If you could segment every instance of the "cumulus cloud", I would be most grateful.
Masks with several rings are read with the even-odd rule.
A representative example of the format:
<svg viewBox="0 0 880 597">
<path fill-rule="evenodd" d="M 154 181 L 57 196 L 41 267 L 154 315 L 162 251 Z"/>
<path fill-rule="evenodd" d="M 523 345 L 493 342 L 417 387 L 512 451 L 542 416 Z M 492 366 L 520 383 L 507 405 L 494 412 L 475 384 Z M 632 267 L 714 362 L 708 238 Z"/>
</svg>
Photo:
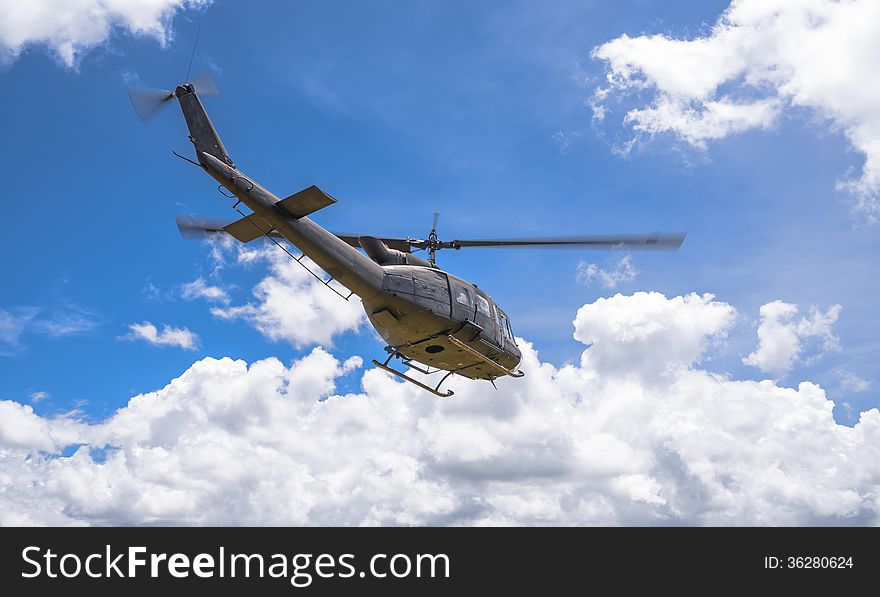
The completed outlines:
<svg viewBox="0 0 880 597">
<path fill-rule="evenodd" d="M 213 286 L 206 283 L 203 277 L 200 277 L 195 280 L 181 286 L 181 297 L 186 300 L 192 300 L 198 298 L 203 298 L 209 301 L 214 301 L 224 303 L 228 303 L 230 298 L 227 292 L 218 286 Z"/>
<path fill-rule="evenodd" d="M 137 396 L 107 420 L 93 424 L 35 415 L 29 407 L 0 401 L 0 524 L 131 524 L 138 523 L 388 525 L 437 524 L 880 524 L 880 410 L 864 411 L 854 428 L 836 424 L 825 391 L 809 381 L 790 389 L 769 381 L 736 381 L 701 368 L 698 361 L 735 322 L 735 308 L 704 294 L 668 298 L 655 292 L 613 296 L 582 307 L 575 321 L 575 337 L 590 344 L 577 364 L 558 367 L 542 362 L 531 345 L 522 340 L 524 379 L 500 379 L 497 392 L 483 383 L 455 378 L 455 396 L 441 401 L 375 368 L 359 373 L 360 359 L 341 361 L 320 347 L 288 366 L 273 358 L 250 363 L 228 359 L 203 358 L 162 389 Z M 340 395 L 335 388 L 342 375 L 361 381 L 358 392 Z M 69 457 L 58 456 L 64 444 L 84 444 Z"/>
<path fill-rule="evenodd" d="M 5 449 L 43 450 L 49 452 L 58 452 L 68 445 L 74 443 L 85 437 L 90 437 L 91 433 L 87 426 L 66 416 L 49 419 L 36 415 L 30 405 L 25 405 L 6 400 L 0 402 L 0 446 Z"/>
<path fill-rule="evenodd" d="M 234 251 L 238 264 L 268 263 L 270 272 L 252 289 L 255 300 L 241 305 L 211 308 L 211 313 L 218 318 L 229 320 L 242 319 L 252 324 L 255 328 L 272 341 L 286 341 L 298 348 L 314 344 L 330 345 L 334 337 L 345 332 L 358 330 L 366 319 L 360 300 L 353 296 L 347 301 L 335 295 L 282 251 L 272 245 L 254 249 L 231 245 L 218 245 L 213 248 L 220 252 L 214 257 L 222 262 L 229 251 Z M 302 262 L 313 271 L 320 272 L 319 268 L 307 258 Z"/>
<path fill-rule="evenodd" d="M 727 303 L 715 301 L 712 294 L 699 295 L 694 293 L 669 299 L 659 292 L 638 292 L 630 296 L 618 294 L 610 298 L 602 298 L 580 308 L 574 321 L 576 339 L 599 350 L 584 351 L 581 364 L 607 373 L 613 371 L 622 377 L 637 375 L 643 379 L 674 375 L 683 367 L 688 367 L 699 360 L 709 342 L 716 342 L 724 338 L 737 317 L 735 309 Z"/>
<path fill-rule="evenodd" d="M 198 335 L 191 331 L 185 327 L 178 328 L 163 324 L 160 332 L 155 325 L 148 321 L 141 323 L 133 323 L 129 325 L 130 333 L 124 338 L 135 340 L 144 340 L 155 346 L 176 346 L 188 350 L 195 350 L 198 346 Z"/>
<path fill-rule="evenodd" d="M 610 98 L 631 94 L 652 97 L 648 105 L 627 111 L 624 121 L 638 136 L 650 136 L 669 132 L 698 147 L 705 147 L 706 142 L 750 129 L 770 127 L 785 109 L 807 109 L 844 134 L 865 161 L 859 177 L 842 182 L 840 186 L 854 192 L 858 209 L 871 221 L 876 222 L 880 216 L 880 110 L 880 87 L 871 83 L 880 68 L 880 4 L 873 0 L 807 0 L 796 2 L 785 0 L 734 0 L 707 34 L 689 39 L 678 39 L 665 35 L 621 36 L 594 49 L 593 57 L 607 63 L 607 86 L 597 89 L 591 101 L 595 117 L 601 119 L 610 112 Z"/>
<path fill-rule="evenodd" d="M 811 308 L 809 317 L 805 317 L 795 320 L 798 310 L 797 305 L 776 301 L 763 305 L 760 309 L 760 324 L 758 328 L 759 343 L 757 349 L 742 360 L 744 364 L 754 366 L 764 372 L 784 375 L 802 358 L 805 347 L 805 340 L 814 338 L 820 341 L 820 353 L 814 356 L 815 359 L 823 352 L 839 349 L 839 339 L 833 334 L 833 325 L 837 320 L 841 309 L 841 305 L 832 305 L 824 313 L 815 307 Z"/>
<path fill-rule="evenodd" d="M 0 0 L 0 60 L 13 61 L 29 46 L 44 46 L 51 50 L 64 65 L 73 68 L 85 52 L 106 42 L 116 30 L 134 35 L 155 38 L 163 47 L 171 38 L 170 24 L 175 14 L 181 10 L 206 7 L 212 0 L 29 0 L 25 2 L 18 0 Z"/>
<path fill-rule="evenodd" d="M 601 268 L 598 264 L 582 262 L 578 263 L 576 277 L 579 282 L 586 285 L 598 283 L 603 287 L 609 289 L 613 289 L 622 284 L 632 282 L 638 274 L 638 270 L 633 266 L 631 255 L 624 255 L 617 260 L 612 267 L 605 269 Z"/>
</svg>

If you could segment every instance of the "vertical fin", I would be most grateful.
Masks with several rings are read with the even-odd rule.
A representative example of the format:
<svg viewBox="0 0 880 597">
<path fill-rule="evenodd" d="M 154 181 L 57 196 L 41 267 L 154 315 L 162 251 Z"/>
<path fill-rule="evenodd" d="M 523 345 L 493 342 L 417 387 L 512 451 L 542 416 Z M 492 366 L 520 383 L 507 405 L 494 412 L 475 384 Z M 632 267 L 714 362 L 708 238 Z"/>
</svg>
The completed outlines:
<svg viewBox="0 0 880 597">
<path fill-rule="evenodd" d="M 228 154 L 192 85 L 188 83 L 177 87 L 175 94 L 179 101 L 188 126 L 190 140 L 194 144 L 199 161 L 203 151 L 234 168 L 234 163 Z"/>
</svg>

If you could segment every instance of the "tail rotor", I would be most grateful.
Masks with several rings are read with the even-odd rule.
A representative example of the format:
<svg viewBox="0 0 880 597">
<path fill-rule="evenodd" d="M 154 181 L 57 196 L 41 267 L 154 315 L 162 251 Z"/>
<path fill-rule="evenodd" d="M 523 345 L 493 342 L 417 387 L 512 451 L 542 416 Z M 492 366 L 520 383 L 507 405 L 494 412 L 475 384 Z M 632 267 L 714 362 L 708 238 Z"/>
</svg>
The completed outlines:
<svg viewBox="0 0 880 597">
<path fill-rule="evenodd" d="M 136 89 L 129 89 L 129 98 L 135 110 L 142 121 L 147 122 L 153 118 L 166 106 L 168 101 L 174 98 L 174 92 L 166 90 L 154 89 L 138 88 Z"/>
<path fill-rule="evenodd" d="M 133 107 L 142 121 L 147 122 L 151 120 L 167 107 L 170 101 L 176 97 L 176 91 L 145 88 L 131 88 L 128 93 Z M 219 95 L 219 87 L 208 71 L 196 76 L 189 83 L 200 96 L 214 96 Z"/>
</svg>

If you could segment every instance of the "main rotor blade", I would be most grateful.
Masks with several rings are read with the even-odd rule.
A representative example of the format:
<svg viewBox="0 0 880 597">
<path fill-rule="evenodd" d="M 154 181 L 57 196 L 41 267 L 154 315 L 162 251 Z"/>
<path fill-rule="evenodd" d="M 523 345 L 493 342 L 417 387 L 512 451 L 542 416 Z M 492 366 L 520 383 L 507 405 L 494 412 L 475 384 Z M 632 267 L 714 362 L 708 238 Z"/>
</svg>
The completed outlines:
<svg viewBox="0 0 880 597">
<path fill-rule="evenodd" d="M 182 236 L 186 238 L 201 238 L 210 237 L 220 233 L 226 233 L 223 227 L 230 223 L 220 220 L 215 220 L 178 215 L 176 218 L 178 228 Z"/>
<path fill-rule="evenodd" d="M 129 96 L 132 104 L 142 121 L 146 122 L 156 116 L 162 108 L 168 105 L 167 101 L 174 97 L 172 92 L 167 90 L 138 88 L 140 89 L 129 89 Z"/>
<path fill-rule="evenodd" d="M 677 250 L 685 238 L 685 234 L 649 234 L 645 235 L 632 235 L 556 237 L 443 241 L 439 248 L 576 248 L 650 250 Z M 177 224 L 182 236 L 189 238 L 204 238 L 226 233 L 227 221 L 181 216 L 177 216 Z M 406 239 L 386 237 L 377 237 L 390 248 L 409 253 L 415 248 L 419 249 L 427 246 L 425 242 L 417 239 Z M 331 232 L 352 247 L 360 248 L 359 238 L 364 235 L 347 233 Z M 271 231 L 270 236 L 277 238 L 284 238 L 278 231 Z"/>
<path fill-rule="evenodd" d="M 461 248 L 468 247 L 479 248 L 502 247 L 559 248 L 594 248 L 598 249 L 615 248 L 621 248 L 637 250 L 677 250 L 685 239 L 685 234 L 666 234 L 653 233 L 640 235 L 609 235 L 502 239 L 470 240 L 461 240 L 445 241 L 441 244 L 442 248 Z"/>
<path fill-rule="evenodd" d="M 212 219 L 208 219 L 179 215 L 176 218 L 178 228 L 182 236 L 189 239 L 193 238 L 197 239 L 204 238 L 216 238 L 221 235 L 230 233 L 224 228 L 234 222 Z M 281 234 L 274 230 L 269 232 L 269 236 L 276 238 L 284 238 Z M 261 238 L 265 238 L 264 234 Z"/>
<path fill-rule="evenodd" d="M 433 216 L 432 231 L 436 231 L 439 218 L 440 214 L 439 212 L 435 212 L 434 211 Z"/>
</svg>

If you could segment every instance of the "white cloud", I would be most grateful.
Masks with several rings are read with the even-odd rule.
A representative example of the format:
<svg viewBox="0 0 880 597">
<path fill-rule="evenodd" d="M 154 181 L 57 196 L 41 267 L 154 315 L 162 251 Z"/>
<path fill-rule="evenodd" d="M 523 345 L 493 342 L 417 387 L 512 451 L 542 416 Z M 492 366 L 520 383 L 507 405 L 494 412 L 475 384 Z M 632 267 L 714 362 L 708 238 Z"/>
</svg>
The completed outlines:
<svg viewBox="0 0 880 597">
<path fill-rule="evenodd" d="M 0 309 L 0 356 L 14 356 L 22 351 L 25 347 L 22 341 L 22 336 L 29 334 L 36 334 L 52 338 L 58 338 L 86 333 L 91 331 L 98 326 L 99 322 L 94 313 L 72 305 L 68 305 L 47 311 L 33 306 L 14 308 L 10 310 Z"/>
<path fill-rule="evenodd" d="M 734 325 L 735 309 L 704 294 L 669 298 L 654 292 L 629 296 L 619 295 L 583 306 L 575 322 L 575 337 L 592 343 L 578 364 L 558 367 L 540 361 L 532 347 L 522 340 L 526 378 L 499 380 L 497 392 L 484 383 L 455 379 L 456 396 L 441 401 L 376 369 L 354 374 L 359 358 L 342 363 L 320 347 L 288 367 L 273 358 L 251 363 L 205 357 L 159 391 L 137 396 L 106 421 L 91 425 L 36 415 L 26 406 L 0 401 L 0 524 L 111 524 L 176 523 L 209 524 L 543 524 L 880 524 L 880 410 L 864 411 L 854 428 L 836 424 L 825 391 L 808 381 L 790 389 L 769 381 L 735 381 L 699 368 L 701 353 Z M 360 392 L 336 396 L 336 383 L 344 375 L 359 376 Z M 86 443 L 70 457 L 57 457 L 64 444 Z M 107 446 L 106 459 L 94 459 L 89 448 Z"/>
<path fill-rule="evenodd" d="M 558 131 L 552 135 L 552 138 L 557 147 L 560 154 L 566 154 L 570 152 L 573 145 L 579 141 L 581 136 L 579 132 L 568 132 Z"/>
<path fill-rule="evenodd" d="M 811 307 L 810 316 L 794 320 L 798 312 L 797 306 L 779 301 L 764 304 L 760 309 L 761 322 L 758 328 L 759 345 L 756 350 L 743 359 L 743 363 L 756 367 L 764 372 L 784 375 L 801 359 L 805 348 L 805 339 L 818 338 L 821 342 L 821 352 L 814 357 L 820 356 L 823 351 L 839 350 L 838 340 L 832 329 L 841 309 L 841 305 L 832 305 L 823 313 L 815 307 Z"/>
<path fill-rule="evenodd" d="M 618 259 L 612 267 L 607 269 L 601 268 L 598 264 L 582 262 L 578 263 L 576 278 L 581 283 L 587 285 L 597 282 L 607 289 L 613 289 L 622 284 L 632 282 L 638 274 L 638 270 L 633 266 L 631 255 L 624 255 Z"/>
<path fill-rule="evenodd" d="M 29 398 L 32 403 L 37 403 L 44 400 L 50 396 L 49 392 L 43 391 L 34 391 L 29 393 Z"/>
<path fill-rule="evenodd" d="M 736 318 L 736 310 L 726 303 L 715 301 L 712 294 L 698 295 L 694 293 L 669 299 L 659 292 L 637 292 L 630 296 L 618 294 L 610 298 L 602 298 L 580 308 L 574 321 L 576 339 L 597 349 L 585 351 L 582 356 L 582 364 L 606 373 L 613 372 L 622 377 L 635 375 L 645 378 L 674 375 L 698 360 L 706 348 L 707 342 L 723 339 Z"/>
<path fill-rule="evenodd" d="M 880 86 L 872 83 L 880 67 L 880 4 L 874 0 L 802 0 L 734 0 L 708 33 L 688 40 L 659 35 L 621 36 L 594 49 L 593 57 L 607 62 L 607 86 L 597 90 L 591 102 L 599 120 L 609 113 L 610 97 L 654 91 L 650 105 L 629 110 L 624 120 L 639 136 L 671 132 L 697 147 L 705 147 L 706 142 L 750 129 L 770 127 L 784 109 L 807 108 L 841 132 L 866 159 L 859 177 L 840 184 L 855 194 L 858 209 L 874 223 L 880 216 Z"/>
<path fill-rule="evenodd" d="M 36 320 L 32 323 L 32 331 L 54 338 L 82 334 L 92 331 L 99 323 L 94 313 L 77 307 L 70 306 L 58 309 L 44 318 Z"/>
<path fill-rule="evenodd" d="M 871 380 L 863 378 L 849 371 L 841 371 L 838 375 L 838 380 L 840 384 L 841 388 L 844 392 L 858 393 L 862 393 L 867 391 L 873 387 L 873 383 Z"/>
<path fill-rule="evenodd" d="M 41 450 L 52 452 L 59 452 L 68 444 L 77 443 L 80 439 L 91 436 L 88 426 L 66 417 L 45 418 L 35 414 L 31 406 L 6 400 L 0 402 L 0 448 L 10 449 Z"/>
<path fill-rule="evenodd" d="M 185 284 L 181 288 L 181 297 L 186 300 L 190 300 L 198 298 L 203 298 L 210 301 L 216 301 L 224 303 L 228 303 L 230 298 L 226 291 L 219 287 L 208 285 L 202 276 L 193 281 Z"/>
<path fill-rule="evenodd" d="M 273 341 L 287 341 L 297 348 L 313 344 L 329 345 L 335 336 L 345 332 L 358 330 L 366 319 L 360 300 L 353 296 L 347 301 L 335 295 L 277 247 L 271 246 L 255 249 L 239 246 L 227 247 L 236 250 L 236 261 L 240 264 L 251 264 L 263 261 L 269 263 L 270 273 L 254 287 L 253 292 L 256 301 L 237 306 L 212 308 L 211 313 L 217 317 L 228 320 L 243 319 L 255 326 L 257 330 Z M 320 272 L 319 268 L 307 259 L 302 262 L 313 271 Z"/>
<path fill-rule="evenodd" d="M 20 338 L 23 333 L 30 322 L 37 314 L 40 310 L 32 308 L 26 308 L 13 311 L 0 309 L 0 356 L 10 356 L 15 354 L 21 346 Z"/>
<path fill-rule="evenodd" d="M 28 47 L 36 45 L 47 46 L 67 67 L 74 67 L 83 53 L 106 42 L 116 29 L 138 36 L 153 37 L 164 47 L 171 37 L 170 25 L 175 14 L 180 10 L 205 7 L 210 4 L 210 0 L 0 0 L 0 59 L 13 60 Z"/>
<path fill-rule="evenodd" d="M 177 328 L 163 323 L 161 333 L 155 325 L 148 321 L 141 323 L 135 323 L 129 324 L 130 333 L 124 338 L 131 339 L 137 339 L 144 340 L 155 346 L 175 346 L 189 350 L 195 350 L 198 346 L 198 335 L 191 331 L 185 327 Z"/>
</svg>

